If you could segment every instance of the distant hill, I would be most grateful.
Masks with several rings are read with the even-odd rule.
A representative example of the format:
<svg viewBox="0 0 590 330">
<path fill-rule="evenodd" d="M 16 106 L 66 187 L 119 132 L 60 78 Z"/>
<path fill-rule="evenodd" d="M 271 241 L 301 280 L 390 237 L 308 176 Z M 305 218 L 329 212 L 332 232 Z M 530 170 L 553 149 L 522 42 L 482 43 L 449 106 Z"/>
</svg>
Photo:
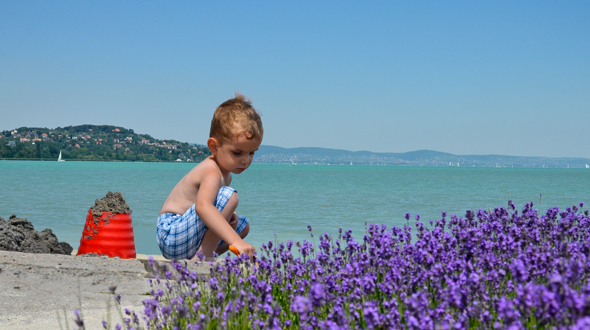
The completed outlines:
<svg viewBox="0 0 590 330">
<path fill-rule="evenodd" d="M 74 126 L 52 128 L 24 127 L 0 132 L 0 159 L 57 160 L 61 151 L 63 160 L 110 161 L 187 161 L 198 162 L 210 155 L 208 148 L 174 140 L 158 140 L 147 134 L 136 134 L 134 130 L 118 126 L 104 125 L 80 125 Z"/>
<path fill-rule="evenodd" d="M 112 161 L 178 161 L 199 162 L 211 154 L 206 146 L 173 140 L 158 140 L 147 134 L 139 134 L 130 129 L 118 126 L 104 125 L 80 125 L 54 128 L 23 127 L 12 130 L 0 131 L 0 159 L 56 160 L 61 152 L 63 160 Z M 561 158 L 506 156 L 500 155 L 459 155 L 429 150 L 423 150 L 401 153 L 381 153 L 312 147 L 308 148 L 286 148 L 262 145 L 254 158 L 255 163 L 290 164 L 371 165 L 444 166 L 475 167 L 509 167 L 584 168 L 590 163 L 590 159 L 582 158 Z"/>
<path fill-rule="evenodd" d="M 590 163 L 590 159 L 582 158 L 559 158 L 492 155 L 459 155 L 429 150 L 423 150 L 401 153 L 378 153 L 367 151 L 351 151 L 339 149 L 317 148 L 286 148 L 262 145 L 256 155 L 255 161 L 259 163 L 282 164 L 337 164 L 348 165 L 352 163 L 356 165 L 392 165 L 474 167 L 509 167 L 584 168 Z"/>
</svg>

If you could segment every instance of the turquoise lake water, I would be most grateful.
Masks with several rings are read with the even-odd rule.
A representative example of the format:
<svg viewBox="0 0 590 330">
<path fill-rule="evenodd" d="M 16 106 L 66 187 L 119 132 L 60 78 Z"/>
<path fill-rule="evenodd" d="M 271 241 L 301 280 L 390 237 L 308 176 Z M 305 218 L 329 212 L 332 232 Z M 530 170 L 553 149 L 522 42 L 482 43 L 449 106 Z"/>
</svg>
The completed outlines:
<svg viewBox="0 0 590 330">
<path fill-rule="evenodd" d="M 578 169 L 465 168 L 453 167 L 321 166 L 253 165 L 246 171 L 233 177 L 232 187 L 239 191 L 240 203 L 237 212 L 251 219 L 251 232 L 246 240 L 257 247 L 276 236 L 279 241 L 311 239 L 306 227 L 310 223 L 316 236 L 326 232 L 336 235 L 340 226 L 352 229 L 354 238 L 361 239 L 365 231 L 365 222 L 399 226 L 405 224 L 404 213 L 420 214 L 423 221 L 440 218 L 441 211 L 463 215 L 466 209 L 477 210 L 505 206 L 510 198 L 521 209 L 525 202 L 533 201 L 535 208 L 544 210 L 555 205 L 562 208 L 583 202 L 590 206 L 590 170 Z M 0 161 L 0 216 L 7 218 L 12 214 L 29 219 L 39 231 L 50 227 L 60 240 L 70 243 L 74 248 L 78 247 L 88 209 L 109 191 L 121 191 L 133 211 L 132 219 L 138 253 L 160 254 L 155 239 L 156 220 L 163 202 L 173 187 L 195 164 L 175 163 L 40 162 L 27 161 Z"/>
</svg>

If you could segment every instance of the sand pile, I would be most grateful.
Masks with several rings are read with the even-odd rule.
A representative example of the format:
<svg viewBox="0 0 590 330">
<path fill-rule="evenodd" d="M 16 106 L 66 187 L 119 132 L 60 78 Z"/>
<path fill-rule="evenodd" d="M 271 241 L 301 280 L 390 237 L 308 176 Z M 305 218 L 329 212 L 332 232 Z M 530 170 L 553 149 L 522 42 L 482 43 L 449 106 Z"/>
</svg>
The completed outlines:
<svg viewBox="0 0 590 330">
<path fill-rule="evenodd" d="M 35 231 L 32 223 L 25 218 L 19 218 L 14 214 L 7 221 L 0 216 L 0 250 L 33 253 L 40 253 L 63 254 L 70 255 L 73 249 L 67 242 L 59 242 L 56 236 L 51 229 L 45 229 L 41 232 Z"/>
<path fill-rule="evenodd" d="M 114 192 L 109 191 L 104 198 L 95 200 L 95 205 L 90 208 L 94 225 L 87 226 L 83 235 L 89 240 L 93 239 L 98 234 L 101 221 L 105 225 L 110 223 L 111 220 L 115 219 L 115 214 L 122 213 L 131 214 L 132 211 L 120 192 Z M 103 212 L 107 212 L 108 213 L 103 216 Z"/>
<path fill-rule="evenodd" d="M 124 213 L 131 214 L 132 212 L 124 198 L 121 192 L 114 192 L 109 191 L 104 198 L 95 201 L 95 205 L 89 209 L 93 212 L 101 212 Z"/>
</svg>

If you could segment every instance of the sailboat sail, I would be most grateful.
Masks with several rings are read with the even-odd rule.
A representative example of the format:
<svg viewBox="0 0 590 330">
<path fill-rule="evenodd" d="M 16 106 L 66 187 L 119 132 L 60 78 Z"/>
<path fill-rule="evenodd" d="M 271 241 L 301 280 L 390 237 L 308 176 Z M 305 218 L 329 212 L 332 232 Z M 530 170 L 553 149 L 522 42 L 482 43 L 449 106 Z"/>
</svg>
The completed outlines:
<svg viewBox="0 0 590 330">
<path fill-rule="evenodd" d="M 58 158 L 58 161 L 65 161 L 62 159 L 62 155 L 61 150 Z"/>
</svg>

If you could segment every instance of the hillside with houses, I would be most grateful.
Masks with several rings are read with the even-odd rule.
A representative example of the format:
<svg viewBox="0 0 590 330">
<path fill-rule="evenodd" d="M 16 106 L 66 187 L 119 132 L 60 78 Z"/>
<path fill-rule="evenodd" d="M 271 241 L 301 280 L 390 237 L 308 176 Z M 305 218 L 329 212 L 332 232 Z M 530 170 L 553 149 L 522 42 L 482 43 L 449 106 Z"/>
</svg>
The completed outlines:
<svg viewBox="0 0 590 330">
<path fill-rule="evenodd" d="M 137 134 L 131 129 L 108 125 L 78 125 L 51 129 L 45 128 L 23 127 L 11 130 L 0 131 L 0 160 L 22 159 L 31 160 L 57 160 L 60 154 L 63 161 L 132 161 L 155 162 L 199 162 L 211 154 L 206 146 L 171 140 L 158 140 L 147 134 Z M 432 166 L 467 167 L 521 167 L 544 168 L 590 168 L 590 158 L 562 158 L 489 155 L 458 155 L 428 150 L 421 150 L 403 153 L 378 153 L 366 151 L 355 151 L 321 148 L 285 148 L 261 145 L 253 161 L 257 163 L 276 164 L 372 165 L 379 166 Z"/>
<path fill-rule="evenodd" d="M 53 129 L 45 128 L 24 127 L 0 132 L 0 159 L 55 160 L 61 155 L 62 160 L 95 161 L 170 161 L 199 162 L 210 154 L 209 150 L 204 146 L 191 144 L 174 140 L 158 140 L 147 134 L 137 134 L 133 130 L 117 126 L 105 125 L 77 125 L 79 126 L 58 127 Z"/>
</svg>

